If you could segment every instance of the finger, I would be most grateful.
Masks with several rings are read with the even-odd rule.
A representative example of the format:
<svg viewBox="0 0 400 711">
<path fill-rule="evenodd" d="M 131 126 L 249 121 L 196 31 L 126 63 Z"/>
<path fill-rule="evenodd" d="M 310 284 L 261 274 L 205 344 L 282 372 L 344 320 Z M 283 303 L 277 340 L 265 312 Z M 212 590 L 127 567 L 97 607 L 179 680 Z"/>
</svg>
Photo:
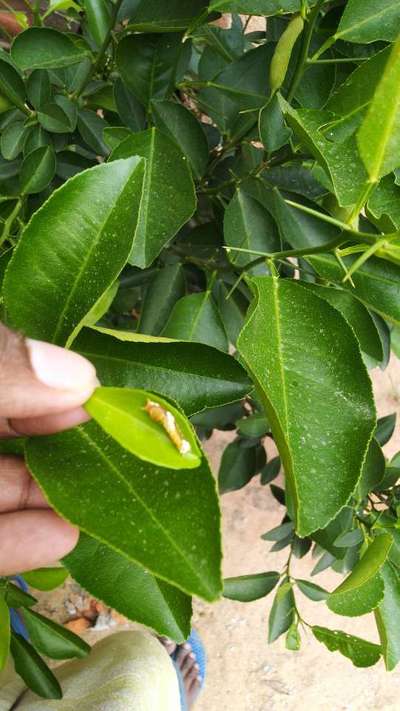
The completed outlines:
<svg viewBox="0 0 400 711">
<path fill-rule="evenodd" d="M 2 456 L 0 460 L 0 514 L 10 512 L 32 508 L 48 508 L 49 506 L 41 491 L 30 475 L 22 459 L 14 456 Z M 3 544 L 0 537 L 0 549 Z"/>
<path fill-rule="evenodd" d="M 95 370 L 91 363 L 77 353 L 46 343 L 23 338 L 0 324 L 0 416 L 6 418 L 23 419 L 55 413 L 61 413 L 80 406 L 88 399 L 97 385 Z"/>
<path fill-rule="evenodd" d="M 16 574 L 24 571 L 51 565 L 69 553 L 77 543 L 79 535 L 79 530 L 61 519 L 53 512 L 49 510 L 27 510 L 20 512 L 8 513 L 0 515 L 0 575 L 4 576 Z"/>
<path fill-rule="evenodd" d="M 9 421 L 9 425 L 16 434 L 29 436 L 36 435 L 43 435 L 50 434 L 69 429 L 90 420 L 88 413 L 82 408 L 76 408 L 67 412 L 41 416 L 33 418 L 27 418 L 17 419 L 13 418 Z"/>
</svg>

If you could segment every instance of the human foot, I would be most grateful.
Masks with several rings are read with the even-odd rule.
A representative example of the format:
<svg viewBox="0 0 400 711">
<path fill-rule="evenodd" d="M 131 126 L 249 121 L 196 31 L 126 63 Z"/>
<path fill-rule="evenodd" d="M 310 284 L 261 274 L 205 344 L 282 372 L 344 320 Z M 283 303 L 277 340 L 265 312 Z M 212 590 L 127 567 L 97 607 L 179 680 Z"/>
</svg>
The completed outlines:
<svg viewBox="0 0 400 711">
<path fill-rule="evenodd" d="M 200 673 L 200 668 L 195 655 L 189 642 L 179 645 L 166 637 L 158 638 L 170 656 L 174 656 L 174 660 L 180 671 L 182 677 L 185 690 L 187 706 L 192 709 L 193 704 L 196 699 L 201 688 L 202 680 Z"/>
</svg>

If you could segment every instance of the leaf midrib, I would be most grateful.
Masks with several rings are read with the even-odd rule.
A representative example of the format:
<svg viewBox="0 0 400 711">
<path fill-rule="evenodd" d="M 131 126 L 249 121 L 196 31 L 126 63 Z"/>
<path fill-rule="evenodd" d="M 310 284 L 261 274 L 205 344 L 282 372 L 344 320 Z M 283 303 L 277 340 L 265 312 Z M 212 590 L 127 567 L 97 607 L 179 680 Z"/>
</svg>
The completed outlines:
<svg viewBox="0 0 400 711">
<path fill-rule="evenodd" d="M 174 538 L 155 516 L 151 510 L 139 495 L 130 482 L 125 479 L 118 469 L 91 437 L 82 429 L 77 430 L 89 444 L 106 463 L 109 467 L 117 476 L 131 493 L 135 496 L 145 511 L 158 528 L 169 542 L 171 546 L 178 554 L 193 574 L 195 579 L 200 582 L 201 586 L 209 591 L 209 594 L 214 597 L 214 594 L 199 576 L 196 570 L 191 562 L 177 544 Z M 160 577 L 160 573 L 152 573 Z M 143 565 L 138 560 L 138 565 Z"/>
</svg>

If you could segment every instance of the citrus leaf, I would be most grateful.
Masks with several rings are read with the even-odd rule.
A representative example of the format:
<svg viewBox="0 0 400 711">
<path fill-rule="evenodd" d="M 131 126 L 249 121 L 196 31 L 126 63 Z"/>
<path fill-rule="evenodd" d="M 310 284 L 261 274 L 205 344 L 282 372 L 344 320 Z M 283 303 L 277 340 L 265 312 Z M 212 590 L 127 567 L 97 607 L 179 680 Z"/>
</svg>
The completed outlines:
<svg viewBox="0 0 400 711">
<path fill-rule="evenodd" d="M 62 692 L 58 681 L 45 662 L 35 650 L 31 644 L 18 634 L 12 633 L 11 638 L 11 652 L 14 662 L 16 672 L 19 674 L 27 686 L 39 696 L 48 699 L 62 699 Z"/>
<path fill-rule="evenodd" d="M 139 158 L 100 165 L 77 175 L 52 194 L 48 201 L 35 213 L 23 232 L 6 273 L 3 290 L 10 325 L 23 331 L 29 336 L 64 345 L 68 338 L 106 289 L 113 283 L 126 262 L 130 252 L 142 185 L 144 164 Z M 103 191 L 107 191 L 107 202 L 102 199 Z M 36 274 L 35 281 L 31 279 L 32 272 Z M 52 256 L 49 260 L 49 249 Z"/>
<path fill-rule="evenodd" d="M 24 160 L 22 164 L 20 178 L 21 192 L 26 195 L 40 192 L 46 188 L 54 177 L 56 168 L 56 159 L 54 149 L 49 145 L 37 148 L 31 152 Z"/>
<path fill-rule="evenodd" d="M 279 250 L 281 246 L 278 231 L 272 218 L 263 206 L 239 187 L 224 213 L 224 236 L 225 244 L 229 247 L 236 247 L 256 251 L 271 253 Z M 233 250 L 228 252 L 228 257 L 232 264 L 241 267 L 245 266 L 254 259 L 254 255 Z"/>
<path fill-rule="evenodd" d="M 195 594 L 210 600 L 216 599 L 221 591 L 220 560 L 219 513 L 214 481 L 206 461 L 197 470 L 178 470 L 159 468 L 138 459 L 121 447 L 93 421 L 86 425 L 60 434 L 29 440 L 26 450 L 28 467 L 43 490 L 52 506 L 65 518 L 102 542 L 159 577 L 191 594 Z M 63 477 L 56 475 L 62 470 Z"/>
<path fill-rule="evenodd" d="M 383 534 L 374 539 L 373 543 L 369 546 L 366 552 L 353 569 L 348 577 L 330 595 L 327 601 L 328 606 L 333 612 L 350 617 L 362 615 L 376 608 L 383 598 L 384 586 L 380 571 L 387 558 L 392 542 L 391 535 Z"/>
<path fill-rule="evenodd" d="M 23 617 L 29 636 L 30 641 L 37 651 L 53 659 L 64 660 L 62 659 L 81 658 L 86 657 L 90 650 L 90 646 L 74 633 L 49 619 L 30 609 L 24 609 Z"/>
<path fill-rule="evenodd" d="M 357 342 L 350 328 L 339 313 L 326 302 L 295 282 L 271 277 L 257 277 L 250 280 L 255 297 L 247 322 L 239 338 L 238 348 L 259 390 L 283 463 L 297 531 L 302 537 L 320 528 L 324 528 L 346 503 L 355 486 L 360 475 L 364 457 L 375 425 L 375 414 L 370 382 L 362 361 Z M 336 471 L 333 480 L 330 471 Z M 322 489 L 325 497 L 319 496 Z"/>
<path fill-rule="evenodd" d="M 153 629 L 160 635 L 165 635 L 179 643 L 184 642 L 190 634 L 191 606 L 191 598 L 177 588 L 156 577 L 140 566 L 134 563 L 108 546 L 81 532 L 78 545 L 63 561 L 75 580 L 93 595 L 132 621 L 136 621 Z"/>
<path fill-rule="evenodd" d="M 283 582 L 278 589 L 274 599 L 269 617 L 268 628 L 268 642 L 272 644 L 278 637 L 289 629 L 294 619 L 295 603 L 292 586 L 290 582 Z"/>
<path fill-rule="evenodd" d="M 17 107 L 23 111 L 25 111 L 25 87 L 22 78 L 13 66 L 8 62 L 0 59 L 0 88 L 1 94 L 5 96 Z"/>
<path fill-rule="evenodd" d="M 209 155 L 207 138 L 202 128 L 200 123 L 191 112 L 182 105 L 171 101 L 154 101 L 152 104 L 152 115 L 156 126 L 170 137 L 176 143 L 191 165 L 195 178 L 201 179 L 204 174 L 207 167 Z"/>
<path fill-rule="evenodd" d="M 241 365 L 232 357 L 206 345 L 157 340 L 141 334 L 126 334 L 135 336 L 135 341 L 127 342 L 120 341 L 113 332 L 97 331 L 83 329 L 74 343 L 74 348 L 88 359 L 95 365 L 99 379 L 104 385 L 120 387 L 139 387 L 161 393 L 165 397 L 175 399 L 189 416 L 208 408 L 216 407 L 242 399 L 251 389 L 251 383 Z"/>
<path fill-rule="evenodd" d="M 319 601 L 326 600 L 329 594 L 326 590 L 312 582 L 305 580 L 297 579 L 296 584 L 303 594 L 307 597 L 313 601 Z"/>
<path fill-rule="evenodd" d="M 150 265 L 169 241 L 192 215 L 196 206 L 196 200 L 193 181 L 186 158 L 171 139 L 155 128 L 151 128 L 146 131 L 135 134 L 125 139 L 112 153 L 111 160 L 136 156 L 147 158 L 137 226 L 132 237 L 133 245 L 129 263 L 143 268 Z"/>
<path fill-rule="evenodd" d="M 342 39 L 346 41 L 360 43 L 369 43 L 379 40 L 394 41 L 397 37 L 399 32 L 400 12 L 400 7 L 397 0 L 381 0 L 378 4 L 373 0 L 349 0 L 345 8 L 335 35 L 335 39 Z"/>
<path fill-rule="evenodd" d="M 62 585 L 68 576 L 68 571 L 63 567 L 55 567 L 53 568 L 39 568 L 31 571 L 27 571 L 22 574 L 24 579 L 28 585 L 33 587 L 38 590 L 45 591 L 50 591 Z"/>
<path fill-rule="evenodd" d="M 250 602 L 264 597 L 270 593 L 278 582 L 280 577 L 279 573 L 271 570 L 270 572 L 227 578 L 224 581 L 223 597 L 242 602 Z"/>
<path fill-rule="evenodd" d="M 384 595 L 379 607 L 374 612 L 381 643 L 383 656 L 387 670 L 392 671 L 400 660 L 400 581 L 398 573 L 390 563 L 386 562 L 381 569 L 381 573 L 384 583 Z"/>
<path fill-rule="evenodd" d="M 201 462 L 201 455 L 192 426 L 181 413 L 167 401 L 154 394 L 143 390 L 123 388 L 98 387 L 84 406 L 87 411 L 107 433 L 113 437 L 120 445 L 141 459 L 154 464 L 175 469 L 186 469 L 198 467 Z"/>
<path fill-rule="evenodd" d="M 79 47 L 65 34 L 56 30 L 45 27 L 32 27 L 17 35 L 11 47 L 11 56 L 14 63 L 22 70 L 43 69 L 50 68 L 54 69 L 68 66 L 81 61 L 87 56 L 87 53 Z"/>
<path fill-rule="evenodd" d="M 10 648 L 10 616 L 8 606 L 2 592 L 0 592 L 0 672 L 3 670 L 8 660 Z"/>
<path fill-rule="evenodd" d="M 129 15 L 129 28 L 141 32 L 172 32 L 185 29 L 193 22 L 194 18 L 202 12 L 208 5 L 208 0 L 187 0 L 183 3 L 179 0 L 171 0 L 167 3 L 162 0 L 140 0 L 133 11 Z"/>
<path fill-rule="evenodd" d="M 228 343 L 226 334 L 218 312 L 211 295 L 209 291 L 197 293 L 182 297 L 175 305 L 172 311 L 162 334 L 170 338 L 189 341 L 193 341 L 209 345 L 222 351 L 228 351 Z"/>
<path fill-rule="evenodd" d="M 326 646 L 331 652 L 338 651 L 344 656 L 350 659 L 356 667 L 367 667 L 372 666 L 378 662 L 381 654 L 381 650 L 380 646 L 341 631 L 333 630 L 318 626 L 313 626 L 312 631 L 315 638 Z"/>
</svg>

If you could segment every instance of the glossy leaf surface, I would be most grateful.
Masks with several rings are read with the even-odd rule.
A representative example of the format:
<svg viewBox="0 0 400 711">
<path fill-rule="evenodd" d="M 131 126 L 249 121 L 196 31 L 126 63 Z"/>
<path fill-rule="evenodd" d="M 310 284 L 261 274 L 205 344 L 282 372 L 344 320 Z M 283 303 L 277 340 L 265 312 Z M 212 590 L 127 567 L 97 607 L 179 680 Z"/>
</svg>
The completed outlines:
<svg viewBox="0 0 400 711">
<path fill-rule="evenodd" d="M 331 652 L 338 651 L 344 656 L 350 659 L 356 667 L 367 667 L 372 666 L 377 663 L 381 655 L 381 650 L 380 646 L 341 631 L 333 630 L 318 626 L 313 626 L 312 631 L 315 638 L 326 646 Z"/>
<path fill-rule="evenodd" d="M 27 447 L 28 466 L 55 509 L 85 532 L 110 546 L 119 553 L 149 570 L 154 574 L 190 593 L 196 594 L 210 600 L 216 599 L 221 592 L 220 568 L 219 514 L 215 485 L 206 461 L 198 469 L 177 471 L 158 468 L 139 460 L 121 447 L 92 422 L 83 427 L 60 434 L 31 440 Z M 63 478 L 54 475 L 62 468 Z M 75 505 L 79 495 L 80 507 Z M 209 553 L 204 556 L 205 547 Z"/>
<path fill-rule="evenodd" d="M 192 294 L 183 297 L 177 302 L 172 311 L 169 319 L 162 333 L 166 337 L 189 341 L 194 341 L 205 344 L 224 351 L 228 351 L 228 343 L 226 334 L 221 320 L 210 292 L 207 291 L 202 293 Z"/>
<path fill-rule="evenodd" d="M 45 662 L 30 644 L 20 635 L 12 633 L 11 638 L 11 652 L 14 662 L 16 672 L 19 674 L 29 688 L 33 690 L 38 696 L 48 699 L 62 699 L 62 692 L 58 681 Z"/>
<path fill-rule="evenodd" d="M 279 573 L 272 571 L 271 572 L 227 578 L 224 581 L 223 597 L 242 602 L 250 602 L 264 597 L 270 593 L 279 581 Z"/>
<path fill-rule="evenodd" d="M 90 652 L 90 646 L 74 633 L 60 625 L 30 609 L 25 609 L 23 615 L 24 622 L 28 632 L 30 641 L 37 651 L 53 659 L 60 659 L 83 658 Z"/>
<path fill-rule="evenodd" d="M 143 390 L 123 388 L 98 387 L 85 405 L 87 412 L 91 415 L 107 434 L 111 435 L 120 445 L 139 458 L 157 465 L 174 469 L 186 469 L 198 467 L 201 462 L 201 454 L 192 427 L 180 411 L 157 395 Z"/>
<path fill-rule="evenodd" d="M 384 583 L 384 596 L 379 606 L 375 611 L 375 615 L 382 648 L 382 653 L 387 671 L 392 671 L 396 666 L 400 659 L 400 581 L 397 569 L 392 566 L 390 562 L 386 562 L 381 569 L 381 573 Z"/>
<path fill-rule="evenodd" d="M 131 249 L 132 235 L 136 222 L 143 177 L 143 162 L 136 158 L 99 166 L 76 176 L 55 192 L 35 215 L 24 231 L 7 271 L 4 283 L 4 295 L 11 324 L 35 338 L 43 339 L 63 345 L 73 331 L 105 290 L 115 279 L 127 260 Z M 38 276 L 33 284 L 29 279 L 33 269 Z M 101 199 L 102 191 L 107 191 L 107 203 Z"/>
<path fill-rule="evenodd" d="M 51 68 L 53 69 L 65 67 L 79 62 L 85 57 L 86 53 L 75 44 L 72 41 L 68 36 L 54 29 L 42 27 L 31 27 L 15 37 L 11 50 L 11 56 L 16 65 L 22 70 L 42 69 Z"/>
<path fill-rule="evenodd" d="M 259 277 L 252 280 L 255 299 L 246 324 L 239 339 L 238 347 L 258 388 L 282 458 L 294 511 L 297 532 L 302 536 L 327 525 L 343 506 L 354 489 L 360 475 L 363 459 L 376 422 L 369 379 L 364 369 L 356 340 L 343 318 L 328 304 L 296 283 L 270 277 Z M 321 488 L 326 493 L 322 499 L 319 493 Z M 331 477 L 330 470 L 335 471 L 335 479 Z"/>
<path fill-rule="evenodd" d="M 400 17 L 400 8 L 396 0 L 381 0 L 378 4 L 373 0 L 349 0 L 343 14 L 337 31 L 335 37 L 347 41 L 359 43 L 367 43 L 379 40 L 394 41 L 398 36 Z"/>
<path fill-rule="evenodd" d="M 158 128 L 168 134 L 177 144 L 190 163 L 195 177 L 200 180 L 206 169 L 208 161 L 208 145 L 206 137 L 201 125 L 185 107 L 177 103 L 170 101 L 156 101 L 152 103 L 152 113 L 155 124 Z"/>
<path fill-rule="evenodd" d="M 68 571 L 63 567 L 57 567 L 53 568 L 39 568 L 31 571 L 27 571 L 23 573 L 24 580 L 31 586 L 38 590 L 45 591 L 50 591 L 62 585 L 68 576 Z"/>
</svg>

